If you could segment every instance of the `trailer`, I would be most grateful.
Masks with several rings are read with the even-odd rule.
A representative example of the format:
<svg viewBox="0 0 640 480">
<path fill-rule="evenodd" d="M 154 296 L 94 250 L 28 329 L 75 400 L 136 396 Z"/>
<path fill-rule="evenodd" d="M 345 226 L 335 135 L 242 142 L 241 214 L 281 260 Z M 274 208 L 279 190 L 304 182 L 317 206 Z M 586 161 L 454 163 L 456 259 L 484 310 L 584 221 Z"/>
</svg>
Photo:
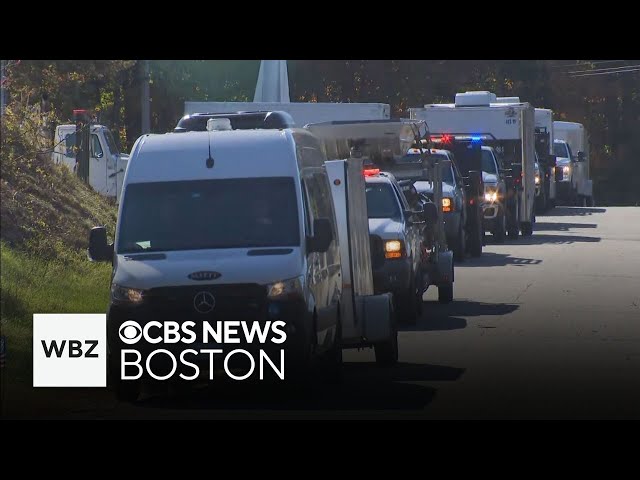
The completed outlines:
<svg viewBox="0 0 640 480">
<path fill-rule="evenodd" d="M 297 127 L 302 127 L 311 123 L 319 123 L 338 120 L 343 121 L 378 120 L 390 119 L 390 105 L 379 103 L 326 103 L 304 102 L 208 102 L 186 101 L 184 115 L 190 115 L 196 113 L 222 113 L 268 111 L 283 111 L 289 113 L 293 118 Z"/>
<path fill-rule="evenodd" d="M 488 92 L 467 92 L 456 94 L 455 103 L 426 105 L 421 108 L 410 108 L 409 112 L 411 120 L 425 120 L 431 134 L 438 134 L 441 138 L 452 139 L 457 143 L 466 142 L 469 147 L 480 144 L 493 147 L 500 155 L 502 166 L 500 176 L 504 175 L 508 188 L 505 203 L 507 210 L 507 222 L 511 237 L 520 230 L 524 237 L 531 235 L 535 221 L 535 116 L 534 107 L 525 102 L 514 103 L 503 99 L 499 102 L 495 94 Z M 485 176 L 485 188 L 490 188 L 490 183 L 498 180 Z M 450 148 L 444 145 L 439 148 Z"/>
<path fill-rule="evenodd" d="M 549 109 L 535 108 L 535 139 L 536 151 L 540 166 L 540 174 L 539 181 L 542 192 L 539 200 L 540 210 L 545 211 L 554 206 L 556 202 L 556 179 L 555 172 L 556 162 L 554 152 L 554 146 L 553 111 Z"/>
</svg>

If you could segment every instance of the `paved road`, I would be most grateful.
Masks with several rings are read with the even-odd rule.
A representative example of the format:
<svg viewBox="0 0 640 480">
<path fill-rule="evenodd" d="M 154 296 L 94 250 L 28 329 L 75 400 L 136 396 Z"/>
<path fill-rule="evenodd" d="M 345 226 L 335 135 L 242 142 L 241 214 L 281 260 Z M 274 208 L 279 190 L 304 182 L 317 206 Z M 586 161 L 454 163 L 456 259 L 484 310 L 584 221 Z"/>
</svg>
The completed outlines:
<svg viewBox="0 0 640 480">
<path fill-rule="evenodd" d="M 345 351 L 346 377 L 341 389 L 290 397 L 256 398 L 251 392 L 238 390 L 218 397 L 206 389 L 174 398 L 150 397 L 134 406 L 115 403 L 110 397 L 102 396 L 98 408 L 78 408 L 71 417 L 97 416 L 107 418 L 265 418 L 349 417 L 372 418 L 387 417 L 408 418 L 640 418 L 640 208 L 562 208 L 539 217 L 534 237 L 500 245 L 488 243 L 481 258 L 468 260 L 456 268 L 455 303 L 439 306 L 432 291 L 425 294 L 425 312 L 418 325 L 400 332 L 400 365 L 389 369 L 376 368 L 371 351 Z"/>
</svg>

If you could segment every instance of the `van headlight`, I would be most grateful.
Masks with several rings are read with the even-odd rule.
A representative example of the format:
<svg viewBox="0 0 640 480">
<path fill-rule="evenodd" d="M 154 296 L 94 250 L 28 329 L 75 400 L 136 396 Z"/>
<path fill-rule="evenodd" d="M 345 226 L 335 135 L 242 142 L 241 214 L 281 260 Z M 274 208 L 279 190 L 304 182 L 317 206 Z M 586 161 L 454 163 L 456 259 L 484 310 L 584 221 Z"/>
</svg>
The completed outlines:
<svg viewBox="0 0 640 480">
<path fill-rule="evenodd" d="M 571 167 L 568 165 L 567 165 L 563 167 L 563 178 L 567 180 L 571 173 Z"/>
<path fill-rule="evenodd" d="M 287 299 L 293 297 L 303 297 L 303 276 L 293 278 L 272 283 L 266 285 L 268 299 L 277 300 Z"/>
<path fill-rule="evenodd" d="M 535 184 L 538 185 L 540 184 L 540 177 L 537 173 L 535 176 Z"/>
<path fill-rule="evenodd" d="M 111 292 L 111 296 L 112 300 L 118 303 L 140 304 L 144 298 L 144 290 L 132 288 L 124 287 L 116 284 L 112 284 Z"/>
</svg>

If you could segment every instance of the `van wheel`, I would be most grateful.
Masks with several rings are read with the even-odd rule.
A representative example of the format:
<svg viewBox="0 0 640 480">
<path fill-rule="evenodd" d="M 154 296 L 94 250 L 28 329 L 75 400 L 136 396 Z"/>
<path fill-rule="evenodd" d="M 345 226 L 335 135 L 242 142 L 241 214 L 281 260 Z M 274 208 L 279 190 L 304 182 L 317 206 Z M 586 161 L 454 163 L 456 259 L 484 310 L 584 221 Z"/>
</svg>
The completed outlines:
<svg viewBox="0 0 640 480">
<path fill-rule="evenodd" d="M 120 364 L 110 356 L 108 363 L 109 366 L 108 371 L 108 376 L 117 399 L 120 402 L 134 403 L 138 400 L 141 390 L 141 380 L 120 380 Z"/>
<path fill-rule="evenodd" d="M 394 366 L 398 361 L 398 341 L 397 334 L 398 336 L 395 311 L 393 307 L 393 303 L 392 301 L 389 307 L 390 309 L 391 333 L 390 337 L 387 341 L 374 344 L 376 364 L 382 367 Z"/>
<path fill-rule="evenodd" d="M 438 287 L 438 299 L 439 303 L 443 304 L 447 304 L 453 301 L 453 284 L 448 284 L 446 285 L 442 285 Z"/>
<path fill-rule="evenodd" d="M 341 321 L 339 315 L 338 315 L 336 327 L 336 335 L 332 347 L 325 355 L 323 369 L 323 376 L 326 381 L 331 384 L 339 384 L 342 380 L 343 368 L 342 370 L 343 362 L 342 333 L 341 330 Z"/>
</svg>

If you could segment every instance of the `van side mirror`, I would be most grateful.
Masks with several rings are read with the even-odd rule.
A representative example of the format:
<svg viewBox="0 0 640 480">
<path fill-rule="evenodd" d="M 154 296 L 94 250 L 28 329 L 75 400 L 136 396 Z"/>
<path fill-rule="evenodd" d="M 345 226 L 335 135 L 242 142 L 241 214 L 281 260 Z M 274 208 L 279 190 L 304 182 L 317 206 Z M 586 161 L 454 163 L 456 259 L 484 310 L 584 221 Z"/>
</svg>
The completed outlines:
<svg viewBox="0 0 640 480">
<path fill-rule="evenodd" d="M 333 239 L 332 222 L 327 218 L 318 218 L 314 220 L 313 227 L 314 233 L 313 237 L 307 237 L 307 249 L 309 253 L 314 252 L 326 252 L 328 249 Z"/>
<path fill-rule="evenodd" d="M 89 247 L 87 251 L 89 260 L 96 262 L 103 261 L 111 261 L 113 257 L 113 244 L 108 244 L 106 228 L 103 226 L 99 226 L 91 229 L 89 239 Z"/>
<path fill-rule="evenodd" d="M 577 160 L 578 162 L 582 162 L 585 161 L 585 155 L 583 151 L 579 151 L 577 154 Z"/>
</svg>

